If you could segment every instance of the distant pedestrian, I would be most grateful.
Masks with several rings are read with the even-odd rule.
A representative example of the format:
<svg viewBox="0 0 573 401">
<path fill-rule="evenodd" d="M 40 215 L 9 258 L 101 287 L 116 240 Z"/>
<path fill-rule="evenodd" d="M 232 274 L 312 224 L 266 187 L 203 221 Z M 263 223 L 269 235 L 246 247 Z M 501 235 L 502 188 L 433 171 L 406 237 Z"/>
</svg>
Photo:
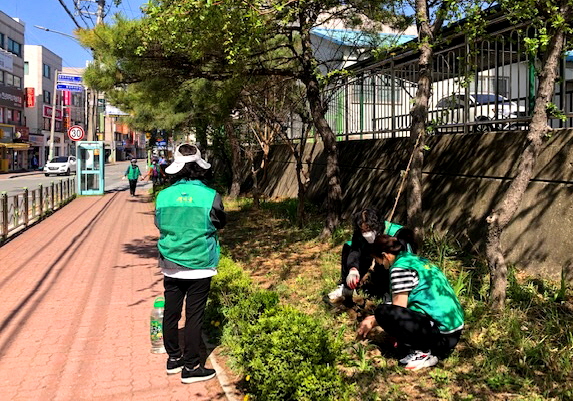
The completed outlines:
<svg viewBox="0 0 573 401">
<path fill-rule="evenodd" d="M 37 156 L 35 155 L 33 155 L 31 162 L 31 166 L 33 170 L 37 170 L 39 166 L 39 162 Z"/>
<path fill-rule="evenodd" d="M 181 381 L 186 384 L 213 378 L 216 373 L 214 369 L 206 368 L 201 358 L 201 351 L 204 347 L 201 330 L 212 277 L 217 274 L 220 252 L 217 230 L 223 228 L 226 223 L 226 216 L 220 195 L 204 183 L 211 166 L 201 158 L 201 154 L 195 145 L 183 144 L 176 149 L 174 162 L 166 169 L 166 173 L 172 176 L 173 185 L 159 192 L 156 202 L 156 224 L 160 232 L 158 243 L 159 255 L 159 265 L 164 276 L 165 304 L 163 325 L 164 345 L 168 354 L 167 367 L 167 374 L 181 373 Z M 178 323 L 181 317 L 184 299 L 185 310 L 184 346 L 182 351 L 179 344 Z"/>
<path fill-rule="evenodd" d="M 127 169 L 123 177 L 128 179 L 129 183 L 130 192 L 131 196 L 135 196 L 135 192 L 138 179 L 143 179 L 141 172 L 139 168 L 136 163 L 137 163 L 137 159 L 132 159 L 130 164 Z"/>
<path fill-rule="evenodd" d="M 151 180 L 153 184 L 153 193 L 155 194 L 158 188 L 158 186 L 162 184 L 164 180 L 165 174 L 158 163 L 159 162 L 153 161 L 152 162 L 144 178 L 144 179 Z"/>
</svg>

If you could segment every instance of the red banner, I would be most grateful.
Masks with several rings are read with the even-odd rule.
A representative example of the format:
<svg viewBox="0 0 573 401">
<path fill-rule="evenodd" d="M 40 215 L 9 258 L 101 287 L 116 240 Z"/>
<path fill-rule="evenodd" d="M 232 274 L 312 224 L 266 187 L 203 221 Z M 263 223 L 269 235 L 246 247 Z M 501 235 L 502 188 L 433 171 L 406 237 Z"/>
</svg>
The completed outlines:
<svg viewBox="0 0 573 401">
<path fill-rule="evenodd" d="M 71 91 L 63 91 L 63 104 L 66 106 L 68 106 L 72 104 L 72 96 Z"/>
<path fill-rule="evenodd" d="M 31 87 L 27 87 L 26 89 L 25 87 L 26 99 L 26 104 L 25 106 L 30 108 L 31 107 L 35 107 L 36 100 L 35 97 L 35 88 Z"/>
</svg>

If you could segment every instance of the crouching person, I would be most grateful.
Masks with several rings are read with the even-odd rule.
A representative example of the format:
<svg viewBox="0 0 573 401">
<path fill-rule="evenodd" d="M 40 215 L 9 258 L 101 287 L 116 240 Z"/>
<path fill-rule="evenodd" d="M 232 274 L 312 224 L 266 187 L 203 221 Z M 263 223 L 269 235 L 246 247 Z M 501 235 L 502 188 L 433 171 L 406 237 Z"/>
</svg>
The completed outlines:
<svg viewBox="0 0 573 401">
<path fill-rule="evenodd" d="M 181 373 L 181 381 L 186 384 L 209 379 L 215 377 L 215 370 L 206 368 L 201 358 L 201 354 L 205 347 L 202 338 L 201 330 L 212 277 L 217 274 L 220 251 L 217 231 L 226 225 L 226 217 L 220 195 L 203 182 L 209 172 L 210 164 L 203 160 L 199 151 L 194 145 L 184 144 L 176 148 L 174 162 L 166 169 L 166 173 L 172 176 L 174 184 L 158 193 L 156 204 L 156 224 L 160 232 L 160 238 L 158 242 L 159 256 L 159 265 L 164 276 L 164 292 L 165 302 L 163 331 L 165 348 L 168 355 L 167 366 L 167 374 Z M 178 323 L 181 317 L 184 300 L 185 307 L 184 348 L 180 348 L 178 332 Z"/>
<path fill-rule="evenodd" d="M 341 280 L 339 286 L 328 294 L 328 300 L 332 302 L 351 301 L 353 291 L 360 287 L 369 294 L 381 298 L 389 297 L 390 287 L 388 273 L 382 266 L 373 261 L 370 251 L 370 247 L 377 235 L 383 234 L 394 235 L 405 241 L 410 252 L 417 252 L 417 246 L 412 230 L 397 224 L 386 221 L 379 221 L 377 210 L 366 208 L 355 214 L 353 219 L 354 227 L 352 239 L 343 245 L 341 257 Z"/>
<path fill-rule="evenodd" d="M 380 326 L 386 333 L 395 338 L 400 346 L 406 350 L 405 355 L 399 362 L 409 370 L 415 370 L 436 365 L 438 361 L 449 356 L 459 341 L 464 323 L 464 311 L 447 279 L 438 267 L 432 264 L 428 260 L 408 252 L 405 242 L 387 235 L 381 235 L 376 238 L 371 248 L 372 255 L 376 261 L 390 271 L 392 303 L 379 305 L 375 311 L 375 314 L 364 319 L 358 329 L 358 336 L 364 338 L 376 326 Z"/>
</svg>

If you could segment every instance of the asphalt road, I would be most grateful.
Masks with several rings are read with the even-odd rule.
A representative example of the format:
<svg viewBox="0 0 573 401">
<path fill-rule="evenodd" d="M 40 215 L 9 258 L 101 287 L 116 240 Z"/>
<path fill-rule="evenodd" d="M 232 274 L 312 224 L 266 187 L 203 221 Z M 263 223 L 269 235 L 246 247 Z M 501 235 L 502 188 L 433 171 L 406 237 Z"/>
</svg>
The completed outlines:
<svg viewBox="0 0 573 401">
<path fill-rule="evenodd" d="M 37 189 L 40 184 L 44 186 L 48 185 L 52 182 L 56 183 L 61 180 L 65 180 L 69 178 L 68 176 L 53 176 L 45 177 L 43 173 L 32 174 L 28 173 L 21 173 L 7 174 L 0 178 L 0 192 L 7 192 L 9 196 L 22 193 L 24 188 L 28 188 L 30 190 Z M 121 179 L 127 168 L 129 161 L 119 162 L 113 164 L 107 164 L 105 167 L 105 191 L 116 189 L 128 187 L 128 182 Z M 144 175 L 146 168 L 144 162 L 137 163 Z M 138 186 L 151 185 L 144 181 L 138 183 Z M 74 177 L 73 173 L 70 177 Z"/>
</svg>

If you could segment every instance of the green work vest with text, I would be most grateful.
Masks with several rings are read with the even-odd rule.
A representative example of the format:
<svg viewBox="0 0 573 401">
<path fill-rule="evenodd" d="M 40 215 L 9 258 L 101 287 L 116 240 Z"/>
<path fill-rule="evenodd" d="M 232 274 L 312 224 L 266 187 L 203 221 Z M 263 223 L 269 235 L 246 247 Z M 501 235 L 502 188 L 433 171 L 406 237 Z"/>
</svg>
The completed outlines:
<svg viewBox="0 0 573 401">
<path fill-rule="evenodd" d="M 181 180 L 160 192 L 157 197 L 156 204 L 156 223 L 160 231 L 160 238 L 158 242 L 159 251 L 166 259 L 185 267 L 192 269 L 215 269 L 219 263 L 220 249 L 217 231 L 210 218 L 210 212 L 216 195 L 216 191 L 208 187 L 199 180 Z"/>
<path fill-rule="evenodd" d="M 437 322 L 440 332 L 446 334 L 463 328 L 464 322 L 464 312 L 454 292 L 447 279 L 440 269 L 426 259 L 407 252 L 400 252 L 390 270 L 397 268 L 415 270 L 418 275 L 419 283 L 409 294 L 407 307 L 413 310 L 427 315 Z"/>
</svg>

